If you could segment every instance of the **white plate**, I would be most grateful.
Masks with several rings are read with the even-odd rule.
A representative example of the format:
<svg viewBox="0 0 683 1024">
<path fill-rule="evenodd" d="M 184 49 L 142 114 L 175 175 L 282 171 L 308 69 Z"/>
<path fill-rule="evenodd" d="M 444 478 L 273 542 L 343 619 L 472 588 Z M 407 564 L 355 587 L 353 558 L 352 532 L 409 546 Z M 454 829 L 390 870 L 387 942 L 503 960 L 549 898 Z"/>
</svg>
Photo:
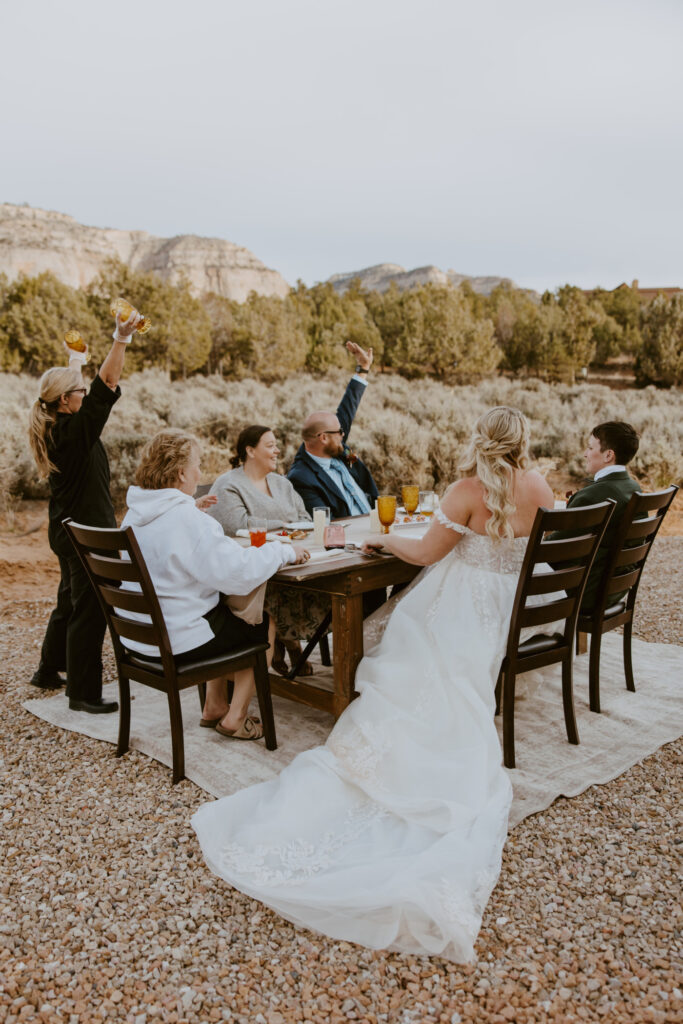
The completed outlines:
<svg viewBox="0 0 683 1024">
<path fill-rule="evenodd" d="M 314 524 L 310 521 L 303 521 L 299 522 L 291 522 L 285 524 L 285 528 L 289 530 L 293 530 L 312 531 L 314 528 Z"/>
<path fill-rule="evenodd" d="M 404 522 L 403 519 L 407 513 L 402 514 L 397 514 L 397 518 L 393 525 L 393 529 L 412 528 L 425 526 L 428 526 L 432 517 L 422 517 L 418 519 L 413 515 L 409 522 Z"/>
</svg>

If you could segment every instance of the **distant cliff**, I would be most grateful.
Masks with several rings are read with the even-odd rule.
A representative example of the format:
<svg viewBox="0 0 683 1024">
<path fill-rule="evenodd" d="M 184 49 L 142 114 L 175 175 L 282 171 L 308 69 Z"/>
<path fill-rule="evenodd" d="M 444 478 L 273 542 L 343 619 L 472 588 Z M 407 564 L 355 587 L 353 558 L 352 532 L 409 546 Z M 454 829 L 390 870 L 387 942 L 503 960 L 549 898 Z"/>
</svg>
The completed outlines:
<svg viewBox="0 0 683 1024">
<path fill-rule="evenodd" d="M 359 278 L 364 289 L 382 292 L 387 290 L 393 281 L 400 290 L 430 283 L 442 286 L 449 284 L 455 286 L 467 281 L 475 292 L 486 295 L 490 294 L 496 286 L 506 281 L 513 284 L 508 278 L 491 276 L 477 277 L 459 274 L 452 270 L 444 271 L 433 265 L 425 266 L 408 271 L 396 264 L 384 263 L 357 271 L 333 275 L 328 280 L 338 292 L 343 293 L 349 288 L 354 279 Z"/>
<path fill-rule="evenodd" d="M 22 273 L 32 276 L 50 270 L 58 279 L 72 287 L 84 287 L 97 275 L 108 258 L 117 257 L 136 271 L 153 271 L 174 284 L 184 275 L 189 280 L 194 292 L 199 294 L 211 291 L 238 301 L 244 301 L 252 290 L 263 295 L 285 296 L 289 291 L 289 285 L 278 272 L 268 268 L 247 249 L 225 240 L 191 235 L 180 235 L 169 239 L 156 237 L 145 232 L 89 227 L 64 214 L 25 206 L 0 203 L 0 270 L 12 280 Z"/>
</svg>

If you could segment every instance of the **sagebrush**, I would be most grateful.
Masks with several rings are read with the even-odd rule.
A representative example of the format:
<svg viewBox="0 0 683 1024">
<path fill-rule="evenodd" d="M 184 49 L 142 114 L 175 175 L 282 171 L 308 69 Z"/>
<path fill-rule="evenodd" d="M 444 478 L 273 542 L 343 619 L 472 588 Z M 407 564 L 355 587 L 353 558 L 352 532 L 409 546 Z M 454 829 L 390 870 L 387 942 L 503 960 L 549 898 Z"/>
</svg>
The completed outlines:
<svg viewBox="0 0 683 1024">
<path fill-rule="evenodd" d="M 591 426 L 608 419 L 626 419 L 641 433 L 640 449 L 631 470 L 645 487 L 658 488 L 683 478 L 683 391 L 674 388 L 613 391 L 602 385 L 582 384 L 573 387 L 499 378 L 468 386 L 448 386 L 432 380 L 410 381 L 396 375 L 372 374 L 348 442 L 367 463 L 381 488 L 393 492 L 403 483 L 412 482 L 441 491 L 457 476 L 457 465 L 475 419 L 484 409 L 497 404 L 516 405 L 530 418 L 532 426 L 531 454 L 551 480 L 580 479 L 583 474 L 581 454 Z M 301 374 L 270 386 L 256 380 L 227 381 L 217 376 L 173 380 L 163 371 L 149 370 L 134 374 L 122 382 L 122 397 L 114 408 L 103 435 L 112 470 L 112 492 L 118 504 L 123 502 L 143 443 L 158 430 L 170 425 L 192 430 L 201 440 L 203 479 L 209 481 L 226 470 L 239 430 L 251 423 L 271 424 L 281 442 L 283 470 L 289 467 L 301 441 L 300 426 L 307 413 L 317 408 L 336 409 L 349 375 L 335 370 L 322 377 Z M 38 392 L 38 379 L 28 375 L 0 374 L 0 486 L 4 499 L 46 497 L 47 483 L 39 479 L 28 447 L 27 428 L 28 411 Z"/>
</svg>

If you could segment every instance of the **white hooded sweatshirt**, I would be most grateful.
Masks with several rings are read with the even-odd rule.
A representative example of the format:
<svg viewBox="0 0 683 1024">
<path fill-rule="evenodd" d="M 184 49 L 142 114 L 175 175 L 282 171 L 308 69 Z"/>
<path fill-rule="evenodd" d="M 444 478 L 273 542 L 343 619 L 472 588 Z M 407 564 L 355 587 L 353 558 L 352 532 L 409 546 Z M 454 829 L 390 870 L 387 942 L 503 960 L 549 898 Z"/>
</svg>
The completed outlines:
<svg viewBox="0 0 683 1024">
<path fill-rule="evenodd" d="M 180 654 L 194 649 L 213 639 L 213 633 L 204 615 L 218 604 L 220 594 L 245 595 L 264 582 L 283 566 L 295 560 L 293 547 L 277 542 L 268 543 L 259 548 L 242 546 L 235 540 L 225 536 L 219 523 L 196 506 L 193 498 L 175 488 L 148 490 L 132 485 L 127 492 L 128 509 L 121 528 L 132 526 L 157 594 L 165 622 L 173 654 Z M 153 656 L 158 654 L 157 648 L 127 639 L 124 644 L 133 651 Z M 143 620 L 148 617 L 129 612 L 122 612 L 125 616 Z M 124 589 L 139 589 L 137 584 L 127 583 Z"/>
</svg>

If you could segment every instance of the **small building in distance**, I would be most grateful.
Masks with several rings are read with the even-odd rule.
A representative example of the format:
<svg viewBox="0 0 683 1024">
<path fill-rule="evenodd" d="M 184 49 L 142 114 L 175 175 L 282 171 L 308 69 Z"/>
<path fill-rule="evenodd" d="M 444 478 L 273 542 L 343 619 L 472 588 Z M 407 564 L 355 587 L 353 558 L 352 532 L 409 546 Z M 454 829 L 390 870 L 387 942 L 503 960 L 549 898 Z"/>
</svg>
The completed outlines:
<svg viewBox="0 0 683 1024">
<path fill-rule="evenodd" d="M 607 289 L 605 290 L 615 292 L 622 289 L 629 288 L 637 293 L 640 299 L 645 302 L 649 302 L 661 294 L 668 298 L 683 291 L 683 287 L 658 287 L 640 288 L 638 279 L 634 279 L 629 286 L 625 281 L 612 290 Z M 584 289 L 583 294 L 590 298 L 597 289 Z"/>
</svg>

